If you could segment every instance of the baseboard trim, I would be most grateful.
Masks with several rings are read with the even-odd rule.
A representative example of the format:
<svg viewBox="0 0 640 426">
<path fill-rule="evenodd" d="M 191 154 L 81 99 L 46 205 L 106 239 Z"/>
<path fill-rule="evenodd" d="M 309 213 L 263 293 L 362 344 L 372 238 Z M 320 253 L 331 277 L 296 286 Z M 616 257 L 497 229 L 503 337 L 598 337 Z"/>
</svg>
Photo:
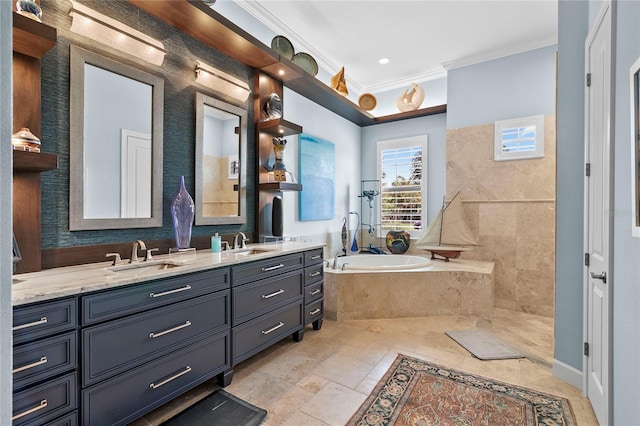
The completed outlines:
<svg viewBox="0 0 640 426">
<path fill-rule="evenodd" d="M 554 376 L 563 381 L 571 385 L 584 392 L 583 385 L 583 372 L 567 364 L 556 359 L 553 360 L 552 372 Z"/>
</svg>

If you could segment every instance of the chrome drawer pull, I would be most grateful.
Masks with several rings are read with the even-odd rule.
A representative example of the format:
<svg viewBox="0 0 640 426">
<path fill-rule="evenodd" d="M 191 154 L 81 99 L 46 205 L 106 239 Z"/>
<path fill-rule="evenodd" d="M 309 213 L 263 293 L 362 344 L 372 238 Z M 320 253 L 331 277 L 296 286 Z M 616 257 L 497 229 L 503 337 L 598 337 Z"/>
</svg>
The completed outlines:
<svg viewBox="0 0 640 426">
<path fill-rule="evenodd" d="M 317 289 L 309 293 L 312 296 L 319 294 L 322 291 L 319 289 Z"/>
<path fill-rule="evenodd" d="M 264 335 L 266 335 L 284 326 L 285 325 L 284 322 L 280 321 L 279 324 L 267 330 L 263 330 L 261 333 Z"/>
<path fill-rule="evenodd" d="M 48 404 L 46 399 L 42 399 L 39 404 L 34 407 L 12 417 L 12 421 L 14 421 L 20 418 L 33 413 L 39 410 L 46 408 Z"/>
<path fill-rule="evenodd" d="M 42 356 L 39 361 L 34 362 L 14 369 L 12 371 L 13 374 L 36 367 L 37 366 L 42 365 L 48 362 L 47 358 L 46 356 Z"/>
<path fill-rule="evenodd" d="M 316 260 L 321 258 L 321 255 L 313 255 L 315 256 L 311 256 L 310 259 L 311 260 Z"/>
<path fill-rule="evenodd" d="M 322 274 L 318 271 L 314 272 L 308 275 L 311 277 L 316 277 Z"/>
<path fill-rule="evenodd" d="M 310 315 L 315 315 L 321 312 L 321 309 L 319 308 L 317 308 L 313 311 L 309 312 Z"/>
<path fill-rule="evenodd" d="M 21 325 L 15 326 L 11 329 L 14 331 L 23 329 L 35 326 L 44 324 L 48 322 L 47 317 L 42 317 L 41 319 L 33 322 Z"/>
<path fill-rule="evenodd" d="M 283 268 L 285 265 L 281 263 L 281 264 L 276 265 L 271 267 L 264 268 L 263 266 L 262 271 L 262 272 L 266 272 L 271 271 L 278 269 Z"/>
<path fill-rule="evenodd" d="M 153 292 L 149 294 L 149 297 L 152 298 L 160 297 L 180 292 L 192 289 L 190 285 L 186 285 L 185 287 L 175 289 L 167 291 L 160 293 L 153 293 Z"/>
<path fill-rule="evenodd" d="M 181 329 L 189 326 L 193 324 L 189 321 L 187 321 L 183 324 L 164 331 L 156 333 L 152 332 L 149 335 L 150 338 L 156 338 L 164 335 Z"/>
<path fill-rule="evenodd" d="M 262 295 L 262 299 L 268 299 L 272 297 L 276 296 L 285 292 L 285 290 L 283 289 L 279 289 L 279 290 L 273 293 L 266 295 Z"/>
<path fill-rule="evenodd" d="M 192 370 L 190 366 L 186 366 L 184 370 L 160 382 L 156 384 L 154 383 L 149 384 L 149 388 L 153 390 L 158 388 L 178 378 L 183 375 L 188 373 Z"/>
</svg>

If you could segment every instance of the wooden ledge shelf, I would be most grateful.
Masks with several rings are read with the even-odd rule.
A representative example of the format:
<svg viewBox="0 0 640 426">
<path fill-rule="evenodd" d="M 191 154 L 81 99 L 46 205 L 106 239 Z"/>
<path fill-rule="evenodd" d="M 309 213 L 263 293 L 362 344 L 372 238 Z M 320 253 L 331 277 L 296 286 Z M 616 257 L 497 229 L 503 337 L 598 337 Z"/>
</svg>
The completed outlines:
<svg viewBox="0 0 640 426">
<path fill-rule="evenodd" d="M 287 182 L 272 182 L 270 183 L 260 183 L 258 186 L 260 191 L 302 191 L 302 184 Z"/>
<path fill-rule="evenodd" d="M 288 121 L 281 118 L 258 122 L 258 130 L 261 132 L 266 133 L 273 136 L 289 136 L 297 134 L 302 133 L 302 127 L 294 123 Z"/>
<path fill-rule="evenodd" d="M 41 172 L 58 169 L 58 159 L 57 155 L 49 153 L 38 152 L 30 152 L 18 150 L 13 150 L 13 170 L 23 172 Z"/>
<path fill-rule="evenodd" d="M 34 58 L 39 59 L 55 45 L 57 41 L 57 33 L 56 29 L 47 25 L 38 22 L 14 12 L 13 15 L 13 50 L 20 53 Z"/>
</svg>

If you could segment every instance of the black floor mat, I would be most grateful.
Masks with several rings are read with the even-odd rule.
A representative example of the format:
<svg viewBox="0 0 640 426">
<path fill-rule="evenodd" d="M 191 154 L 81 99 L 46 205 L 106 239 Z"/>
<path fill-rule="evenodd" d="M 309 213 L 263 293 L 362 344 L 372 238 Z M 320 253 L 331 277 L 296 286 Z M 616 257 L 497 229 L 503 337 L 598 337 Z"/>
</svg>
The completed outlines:
<svg viewBox="0 0 640 426">
<path fill-rule="evenodd" d="M 267 411 L 252 405 L 223 390 L 219 389 L 179 414 L 178 414 L 161 425 L 166 426 L 255 426 L 260 424 L 267 414 Z"/>
</svg>

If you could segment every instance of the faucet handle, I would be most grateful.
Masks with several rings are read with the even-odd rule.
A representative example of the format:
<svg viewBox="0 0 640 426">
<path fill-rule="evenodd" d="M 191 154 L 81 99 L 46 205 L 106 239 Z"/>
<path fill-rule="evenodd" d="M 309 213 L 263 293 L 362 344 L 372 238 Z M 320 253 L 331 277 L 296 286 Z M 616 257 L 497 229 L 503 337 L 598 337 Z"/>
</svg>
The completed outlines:
<svg viewBox="0 0 640 426">
<path fill-rule="evenodd" d="M 112 266 L 115 266 L 123 262 L 122 261 L 120 254 L 116 252 L 117 253 L 108 253 L 104 256 L 108 258 L 111 257 L 113 257 L 113 261 Z"/>
<path fill-rule="evenodd" d="M 145 258 L 144 261 L 149 261 L 153 260 L 152 253 L 152 252 L 156 252 L 159 251 L 159 248 L 155 248 L 151 249 L 147 249 L 145 254 Z"/>
<path fill-rule="evenodd" d="M 246 242 L 251 241 L 245 236 L 243 236 L 241 243 L 241 247 L 242 249 L 246 248 Z"/>
<path fill-rule="evenodd" d="M 229 245 L 228 241 L 222 240 L 221 242 L 222 250 L 226 251 L 229 250 Z"/>
</svg>

